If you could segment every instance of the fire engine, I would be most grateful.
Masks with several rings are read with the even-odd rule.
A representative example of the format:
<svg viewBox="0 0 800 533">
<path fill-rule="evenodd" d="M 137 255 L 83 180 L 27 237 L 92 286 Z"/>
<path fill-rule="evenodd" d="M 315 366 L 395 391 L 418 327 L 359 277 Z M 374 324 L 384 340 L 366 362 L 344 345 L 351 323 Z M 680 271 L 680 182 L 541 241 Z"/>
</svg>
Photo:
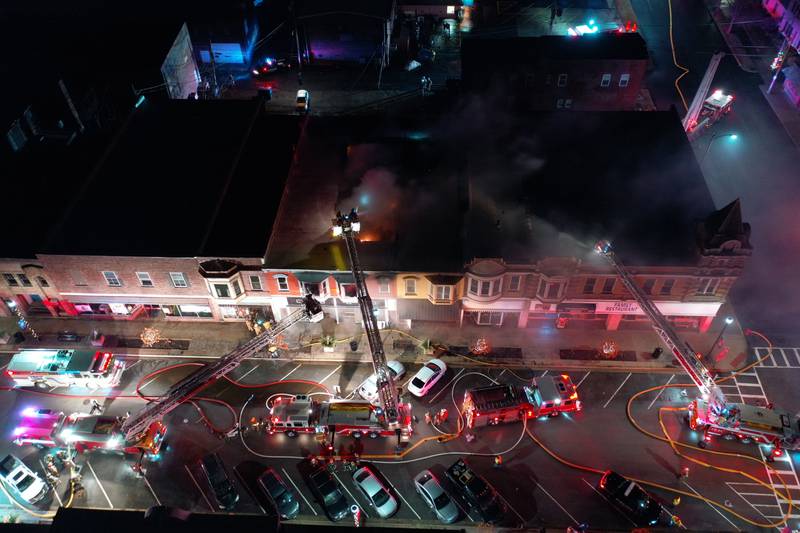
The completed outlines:
<svg viewBox="0 0 800 533">
<path fill-rule="evenodd" d="M 268 429 L 270 433 L 284 433 L 291 438 L 301 433 L 324 435 L 328 433 L 359 438 L 366 435 L 371 438 L 396 435 L 396 429 L 389 429 L 384 411 L 365 400 L 355 400 L 333 399 L 325 401 L 316 401 L 305 395 L 287 397 L 281 396 L 276 398 L 270 410 Z M 410 419 L 401 421 L 401 425 L 410 431 L 411 421 Z"/>
<path fill-rule="evenodd" d="M 708 128 L 720 120 L 731 111 L 735 97 L 720 90 L 715 90 L 703 103 L 696 125 L 693 126 L 692 130 L 704 128 Z"/>
<path fill-rule="evenodd" d="M 80 453 L 97 449 L 133 454 L 145 453 L 152 456 L 158 454 L 167 429 L 159 420 L 152 423 L 137 441 L 126 441 L 121 429 L 123 421 L 122 417 L 76 413 L 70 415 L 46 409 L 26 408 L 22 414 L 22 422 L 13 432 L 15 438 L 13 442 L 18 445 L 33 445 L 46 448 L 70 446 Z"/>
<path fill-rule="evenodd" d="M 653 328 L 663 343 L 671 352 L 699 390 L 702 396 L 689 404 L 688 423 L 693 430 L 703 431 L 703 435 L 697 445 L 704 448 L 713 436 L 721 436 L 728 440 L 738 440 L 743 443 L 758 442 L 772 445 L 772 455 L 776 457 L 783 453 L 783 449 L 800 450 L 800 420 L 785 411 L 776 409 L 771 405 L 764 407 L 729 402 L 705 365 L 700 354 L 679 337 L 673 326 L 662 314 L 641 288 L 636 284 L 634 279 L 612 250 L 609 241 L 599 241 L 595 246 L 595 251 L 607 259 L 625 286 L 651 321 Z"/>
<path fill-rule="evenodd" d="M 515 422 L 524 418 L 534 418 L 546 416 L 557 416 L 561 413 L 580 411 L 582 407 L 577 392 L 568 375 L 564 374 L 557 377 L 551 376 L 535 378 L 530 386 L 517 387 L 510 385 L 499 384 L 466 390 L 463 405 L 463 412 L 466 418 L 466 427 L 471 428 L 480 427 L 508 422 Z"/>
<path fill-rule="evenodd" d="M 13 355 L 5 373 L 20 387 L 34 386 L 44 388 L 50 387 L 73 386 L 85 387 L 93 389 L 118 386 L 125 367 L 124 362 L 116 359 L 112 353 L 102 351 L 54 350 L 25 350 Z"/>
</svg>

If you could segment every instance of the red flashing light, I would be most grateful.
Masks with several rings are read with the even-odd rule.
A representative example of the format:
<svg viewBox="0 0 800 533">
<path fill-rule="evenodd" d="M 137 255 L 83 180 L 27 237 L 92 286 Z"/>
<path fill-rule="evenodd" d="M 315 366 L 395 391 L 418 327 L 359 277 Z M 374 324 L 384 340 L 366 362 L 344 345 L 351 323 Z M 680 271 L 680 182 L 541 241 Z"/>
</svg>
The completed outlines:
<svg viewBox="0 0 800 533">
<path fill-rule="evenodd" d="M 530 410 L 527 411 L 527 416 L 530 417 L 532 417 L 533 416 L 533 412 Z"/>
<path fill-rule="evenodd" d="M 475 412 L 474 415 L 475 417 L 479 417 L 480 415 L 480 413 L 479 412 Z"/>
<path fill-rule="evenodd" d="M 565 380 L 569 379 L 569 376 L 567 374 L 563 374 L 562 373 L 561 378 Z"/>
<path fill-rule="evenodd" d="M 704 436 L 704 440 L 707 442 L 710 442 L 711 440 L 711 435 L 708 435 L 708 434 Z"/>
<path fill-rule="evenodd" d="M 578 397 L 577 391 L 570 396 L 570 400 L 576 400 Z"/>
<path fill-rule="evenodd" d="M 782 450 L 779 448 L 775 448 L 772 453 L 774 457 L 780 457 L 782 454 Z"/>
</svg>

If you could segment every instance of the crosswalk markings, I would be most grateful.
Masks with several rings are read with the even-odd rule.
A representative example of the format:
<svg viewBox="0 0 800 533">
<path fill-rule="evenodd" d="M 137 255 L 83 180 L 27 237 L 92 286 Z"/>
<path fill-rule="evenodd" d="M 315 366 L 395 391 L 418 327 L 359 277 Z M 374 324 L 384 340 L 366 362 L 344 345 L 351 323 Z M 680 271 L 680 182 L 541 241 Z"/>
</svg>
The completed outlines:
<svg viewBox="0 0 800 533">
<path fill-rule="evenodd" d="M 760 366 L 767 368 L 800 368 L 800 347 L 773 347 L 771 355 L 769 347 L 754 347 L 755 353 L 757 359 L 767 356 L 765 360 L 760 363 Z"/>
</svg>

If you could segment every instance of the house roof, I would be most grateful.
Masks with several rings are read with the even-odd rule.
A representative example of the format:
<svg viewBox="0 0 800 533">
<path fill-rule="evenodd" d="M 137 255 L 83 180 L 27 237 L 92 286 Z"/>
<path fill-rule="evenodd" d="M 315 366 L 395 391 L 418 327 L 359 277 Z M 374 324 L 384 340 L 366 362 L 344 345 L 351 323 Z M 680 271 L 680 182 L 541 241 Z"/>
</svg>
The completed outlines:
<svg viewBox="0 0 800 533">
<path fill-rule="evenodd" d="M 628 263 L 653 266 L 693 264 L 696 253 L 696 224 L 714 212 L 714 205 L 676 112 L 584 112 L 522 113 L 472 96 L 441 116 L 421 119 L 386 117 L 311 118 L 297 152 L 300 163 L 293 168 L 265 258 L 266 267 L 346 271 L 350 265 L 342 242 L 331 237 L 331 220 L 336 210 L 359 206 L 361 223 L 359 257 L 365 271 L 459 272 L 474 258 L 503 258 L 507 263 L 530 264 L 547 257 L 572 257 L 606 266 L 590 252 L 596 239 L 610 238 L 618 254 Z"/>
<path fill-rule="evenodd" d="M 536 63 L 542 59 L 583 60 L 613 59 L 620 60 L 646 60 L 648 56 L 646 43 L 639 33 L 623 33 L 611 32 L 574 37 L 559 35 L 550 35 L 534 37 L 521 37 L 497 39 L 473 38 L 464 39 L 461 48 L 462 61 L 465 69 L 474 68 L 481 69 L 487 66 L 510 65 L 524 63 Z"/>
<path fill-rule="evenodd" d="M 61 254 L 156 256 L 257 257 L 264 253 L 289 165 L 297 132 L 296 118 L 264 115 L 262 105 L 255 101 L 178 101 L 148 102 L 132 112 L 127 124 L 98 166 L 85 180 L 76 199 L 67 208 L 59 223 L 54 224 L 48 240 L 39 252 Z"/>
</svg>

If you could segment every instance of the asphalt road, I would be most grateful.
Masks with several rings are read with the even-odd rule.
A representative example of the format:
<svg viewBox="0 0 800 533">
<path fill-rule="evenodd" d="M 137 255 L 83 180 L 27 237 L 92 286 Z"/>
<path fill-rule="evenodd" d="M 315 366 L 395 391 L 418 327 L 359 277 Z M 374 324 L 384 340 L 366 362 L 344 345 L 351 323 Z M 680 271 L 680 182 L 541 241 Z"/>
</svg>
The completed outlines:
<svg viewBox="0 0 800 533">
<path fill-rule="evenodd" d="M 292 439 L 282 435 L 249 434 L 224 440 L 210 434 L 197 408 L 185 404 L 167 417 L 168 435 L 159 461 L 148 464 L 145 478 L 136 477 L 130 468 L 134 458 L 98 453 L 81 456 L 87 496 L 74 505 L 101 508 L 147 508 L 160 502 L 202 512 L 219 512 L 196 461 L 207 452 L 217 451 L 234 474 L 242 496 L 234 512 L 267 513 L 270 507 L 254 491 L 252 479 L 264 466 L 272 466 L 292 484 L 301 495 L 301 521 L 328 522 L 303 479 L 302 458 L 319 450 L 319 444 L 308 434 Z M 612 508 L 595 489 L 599 475 L 560 464 L 524 434 L 522 423 L 474 430 L 475 440 L 468 443 L 463 437 L 446 444 L 431 442 L 417 448 L 401 460 L 376 460 L 372 462 L 399 498 L 400 510 L 390 521 L 421 525 L 434 523 L 433 516 L 413 489 L 412 478 L 425 467 L 440 473 L 458 457 L 465 455 L 476 470 L 494 484 L 509 506 L 507 525 L 562 527 L 585 522 L 596 528 L 629 528 L 629 519 Z M 733 510 L 753 519 L 780 515 L 780 504 L 769 490 L 745 477 L 691 466 L 690 479 L 679 482 L 675 474 L 687 465 L 664 444 L 640 434 L 626 418 L 626 402 L 633 393 L 651 387 L 688 381 L 680 374 L 657 374 L 574 372 L 571 379 L 578 385 L 585 409 L 578 415 L 531 421 L 527 429 L 554 453 L 574 463 L 601 470 L 611 468 L 632 477 L 699 494 L 719 502 L 732 501 Z M 243 409 L 244 417 L 264 415 L 264 399 L 275 392 L 309 392 L 339 385 L 347 395 L 370 373 L 368 365 L 315 365 L 263 360 L 246 362 L 231 376 L 246 388 L 223 380 L 205 390 L 201 395 L 230 403 L 237 415 Z M 411 399 L 420 421 L 425 411 L 447 407 L 454 413 L 453 400 L 459 403 L 466 388 L 486 384 L 491 380 L 523 383 L 543 371 L 451 368 L 427 398 Z M 0 451 L 15 453 L 35 467 L 43 452 L 30 447 L 18 448 L 9 442 L 20 410 L 32 405 L 67 411 L 88 411 L 88 397 L 58 397 L 20 390 L 0 393 L 4 438 Z M 157 394 L 191 368 L 185 367 L 148 377 L 154 370 L 185 361 L 129 358 L 123 385 L 104 406 L 111 415 L 134 411 L 144 403 L 131 398 L 138 383 L 145 394 Z M 800 395 L 781 393 L 797 376 L 798 368 L 762 368 L 739 377 L 724 389 L 732 401 L 763 402 L 766 395 L 791 412 L 800 411 Z M 684 497 L 675 511 L 689 529 L 753 531 L 753 526 L 700 500 Z M 634 401 L 633 416 L 647 429 L 659 434 L 658 408 L 669 405 L 685 406 L 687 399 L 679 388 L 649 393 Z M 345 471 L 335 472 L 350 501 L 362 507 L 372 525 L 381 522 Z M 755 479 L 771 483 L 762 465 L 715 456 L 713 462 L 748 472 Z M 199 406 L 214 424 L 224 429 L 233 423 L 233 416 L 227 408 L 200 401 Z M 666 413 L 664 419 L 670 435 L 686 440 L 696 439 L 675 413 Z M 364 440 L 362 455 L 394 452 L 395 438 Z M 758 448 L 716 441 L 711 447 L 754 454 Z M 789 484 L 799 486 L 793 463 L 786 461 L 780 468 Z M 415 426 L 415 439 L 435 434 L 432 427 L 420 422 Z M 353 438 L 338 438 L 336 448 L 346 452 L 356 444 Z M 506 451 L 502 468 L 492 468 L 492 455 Z M 667 491 L 652 488 L 651 493 L 668 503 L 674 497 Z M 465 514 L 459 526 L 477 525 L 479 517 Z M 441 430 L 450 432 L 456 427 L 452 416 Z M 61 390 L 62 394 L 82 394 L 77 390 Z M 410 367 L 403 383 L 417 370 Z"/>
<path fill-rule="evenodd" d="M 800 213 L 796 208 L 800 199 L 800 181 L 797 170 L 800 166 L 800 154 L 762 94 L 759 85 L 763 83 L 760 76 L 742 71 L 732 56 L 728 55 L 722 61 L 712 86 L 733 93 L 736 97 L 733 112 L 693 143 L 715 205 L 719 208 L 741 197 L 744 219 L 752 225 L 751 242 L 754 248 L 753 255 L 733 290 L 732 299 L 744 326 L 761 331 L 788 345 L 800 344 L 800 336 L 796 329 L 796 317 L 800 315 L 800 284 L 796 283 L 795 266 L 800 263 L 800 233 L 792 228 L 800 227 Z M 674 42 L 677 61 L 690 71 L 679 83 L 689 105 L 714 52 L 728 50 L 704 3 L 686 0 L 672 0 Z M 640 24 L 640 30 L 650 50 L 654 67 L 648 76 L 647 83 L 658 109 L 667 109 L 673 104 L 684 116 L 684 108 L 673 82 L 682 71 L 674 65 L 669 37 L 669 1 L 631 0 Z M 729 137 L 716 138 L 709 148 L 712 136 L 735 132 L 739 137 L 734 141 Z"/>
</svg>

